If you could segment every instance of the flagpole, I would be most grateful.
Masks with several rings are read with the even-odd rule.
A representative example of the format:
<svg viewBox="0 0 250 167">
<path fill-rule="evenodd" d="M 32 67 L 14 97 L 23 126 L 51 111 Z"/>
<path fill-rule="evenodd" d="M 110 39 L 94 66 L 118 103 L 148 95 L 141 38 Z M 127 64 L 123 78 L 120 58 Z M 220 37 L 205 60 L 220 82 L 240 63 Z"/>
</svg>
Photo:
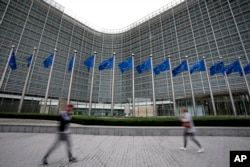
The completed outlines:
<svg viewBox="0 0 250 167">
<path fill-rule="evenodd" d="M 170 73 L 171 83 L 172 91 L 173 101 L 174 115 L 177 116 L 176 107 L 175 93 L 174 90 L 173 78 L 172 73 L 171 62 L 170 55 L 168 55 L 169 63 Z"/>
<path fill-rule="evenodd" d="M 47 102 L 48 98 L 48 94 L 50 85 L 51 78 L 53 69 L 55 57 L 56 55 L 57 50 L 55 47 L 54 52 L 54 54 L 52 63 L 49 76 L 47 85 L 45 97 L 44 104 L 44 109 L 43 111 L 45 114 L 46 110 Z"/>
<path fill-rule="evenodd" d="M 0 90 L 2 88 L 3 82 L 8 68 L 10 59 L 13 51 L 15 47 L 14 45 L 11 45 L 11 48 L 9 56 L 7 62 L 5 66 L 5 68 L 2 75 L 0 82 Z"/>
<path fill-rule="evenodd" d="M 135 90 L 134 75 L 134 53 L 132 53 L 132 116 L 135 116 Z"/>
<path fill-rule="evenodd" d="M 157 116 L 156 110 L 156 106 L 155 102 L 156 104 L 155 96 L 154 81 L 154 76 L 153 67 L 152 54 L 150 54 L 151 68 L 152 83 L 152 87 L 153 99 L 153 110 L 154 116 Z"/>
<path fill-rule="evenodd" d="M 247 87 L 249 98 L 250 96 L 250 90 L 246 77 L 245 72 L 240 59 L 242 58 L 240 57 L 238 57 L 240 65 L 240 69 L 241 68 L 244 79 L 245 83 Z"/>
<path fill-rule="evenodd" d="M 206 59 L 204 55 L 203 58 L 205 67 L 206 75 L 207 75 L 208 83 L 210 94 L 212 105 L 215 117 L 216 115 L 217 117 L 217 114 L 214 100 L 213 93 L 211 87 L 211 83 L 210 82 L 208 73 L 206 64 L 206 60 L 204 59 Z"/>
<path fill-rule="evenodd" d="M 196 110 L 196 104 L 193 90 L 192 81 L 190 73 L 189 65 L 188 60 L 188 56 L 186 56 L 187 65 L 189 78 L 191 91 L 193 104 L 193 112 L 195 117 L 197 115 Z"/>
<path fill-rule="evenodd" d="M 76 56 L 77 50 L 74 50 L 74 58 L 72 67 L 71 74 L 70 82 L 68 94 L 67 103 L 71 102 L 70 101 L 71 92 L 72 84 L 73 76 L 74 72 L 74 68 Z"/>
<path fill-rule="evenodd" d="M 89 111 L 88 115 L 91 116 L 92 105 L 92 101 L 93 87 L 94 78 L 95 66 L 95 61 L 97 53 L 98 52 L 94 51 L 94 58 L 93 63 L 92 74 L 91 83 L 90 94 L 89 107 Z"/>
<path fill-rule="evenodd" d="M 233 98 L 230 86 L 229 84 L 227 75 L 225 69 L 223 73 L 224 73 L 224 76 L 226 83 L 229 93 L 231 102 L 233 109 L 234 115 L 237 116 L 236 110 Z M 220 57 L 221 61 L 223 60 L 223 57 Z"/>
<path fill-rule="evenodd" d="M 25 83 L 23 89 L 20 101 L 18 109 L 18 113 L 20 113 L 23 105 L 24 97 L 26 93 L 27 86 L 30 78 L 30 74 L 33 63 L 33 59 L 35 58 L 37 49 L 35 46 L 34 49 L 31 60 L 30 65 L 28 69 L 28 71 L 26 77 Z"/>
<path fill-rule="evenodd" d="M 111 99 L 112 97 L 111 102 L 111 116 L 113 116 L 114 104 L 114 82 L 115 68 L 115 57 L 116 53 L 114 51 L 113 56 L 113 61 L 112 76 L 112 90 L 111 91 L 112 95 Z"/>
</svg>

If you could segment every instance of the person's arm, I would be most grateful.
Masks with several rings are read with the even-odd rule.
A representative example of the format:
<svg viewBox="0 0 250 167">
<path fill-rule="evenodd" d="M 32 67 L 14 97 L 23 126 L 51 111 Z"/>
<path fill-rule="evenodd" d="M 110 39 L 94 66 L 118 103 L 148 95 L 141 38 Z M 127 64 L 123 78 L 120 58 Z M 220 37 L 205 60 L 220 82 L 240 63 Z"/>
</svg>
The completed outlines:
<svg viewBox="0 0 250 167">
<path fill-rule="evenodd" d="M 70 116 L 64 111 L 62 112 L 61 113 L 61 117 L 66 121 L 70 121 L 71 120 L 71 116 Z"/>
<path fill-rule="evenodd" d="M 180 120 L 183 122 L 190 122 L 190 115 L 186 113 L 185 113 L 182 119 Z"/>
</svg>

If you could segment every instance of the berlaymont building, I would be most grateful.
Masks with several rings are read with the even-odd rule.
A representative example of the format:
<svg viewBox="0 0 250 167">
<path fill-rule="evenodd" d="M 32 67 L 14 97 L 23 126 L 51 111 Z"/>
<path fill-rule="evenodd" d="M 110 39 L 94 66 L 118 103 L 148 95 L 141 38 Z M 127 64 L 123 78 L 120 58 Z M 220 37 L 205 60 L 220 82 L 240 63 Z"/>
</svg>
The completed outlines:
<svg viewBox="0 0 250 167">
<path fill-rule="evenodd" d="M 199 116 L 222 115 L 250 115 L 249 87 L 250 79 L 249 71 L 250 47 L 250 0 L 177 0 L 148 15 L 134 23 L 124 28 L 116 30 L 109 30 L 98 28 L 87 23 L 81 19 L 66 11 L 64 7 L 52 0 L 0 0 L 0 76 L 1 80 L 0 95 L 0 112 L 37 112 L 56 113 L 63 104 L 70 102 L 74 104 L 76 113 L 104 116 L 178 116 L 180 107 L 187 107 L 192 114 Z M 119 64 L 127 60 L 132 57 L 132 69 L 121 72 Z M 214 69 L 215 75 L 211 75 L 211 67 L 222 62 L 225 67 L 233 67 L 230 73 L 221 72 L 221 65 Z M 160 69 L 160 74 L 155 74 L 153 68 L 167 60 L 169 64 L 165 69 Z M 192 73 L 188 72 L 201 60 L 205 65 L 205 69 L 197 69 Z M 89 59 L 94 54 L 94 65 L 88 68 L 84 62 Z M 232 62 L 238 62 L 242 71 L 238 73 Z M 173 73 L 183 62 L 187 65 L 177 71 L 177 75 Z M 104 64 L 104 70 L 100 70 L 100 65 Z M 110 65 L 110 57 L 114 63 Z M 74 59 L 72 67 L 72 55 Z M 47 68 L 44 68 L 47 60 Z M 32 54 L 32 61 L 29 60 Z M 150 62 L 148 67 L 147 60 Z"/>
</svg>

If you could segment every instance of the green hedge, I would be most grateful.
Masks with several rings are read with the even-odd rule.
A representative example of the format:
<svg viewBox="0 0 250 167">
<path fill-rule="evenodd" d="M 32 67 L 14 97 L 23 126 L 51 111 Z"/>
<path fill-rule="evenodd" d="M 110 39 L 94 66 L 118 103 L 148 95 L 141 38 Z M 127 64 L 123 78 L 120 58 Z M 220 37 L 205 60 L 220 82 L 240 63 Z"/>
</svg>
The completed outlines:
<svg viewBox="0 0 250 167">
<path fill-rule="evenodd" d="M 163 117 L 141 118 L 121 118 L 99 117 L 94 117 L 75 115 L 72 120 L 73 123 L 81 124 L 86 125 L 95 125 L 116 126 L 180 126 L 181 124 L 179 120 L 175 117 Z M 250 117 L 193 117 L 196 126 L 216 126 L 241 127 L 250 127 Z M 0 118 L 11 118 L 32 119 L 53 120 L 58 120 L 59 117 L 56 115 L 40 114 L 36 114 L 20 113 L 22 114 L 14 113 L 0 113 Z"/>
</svg>

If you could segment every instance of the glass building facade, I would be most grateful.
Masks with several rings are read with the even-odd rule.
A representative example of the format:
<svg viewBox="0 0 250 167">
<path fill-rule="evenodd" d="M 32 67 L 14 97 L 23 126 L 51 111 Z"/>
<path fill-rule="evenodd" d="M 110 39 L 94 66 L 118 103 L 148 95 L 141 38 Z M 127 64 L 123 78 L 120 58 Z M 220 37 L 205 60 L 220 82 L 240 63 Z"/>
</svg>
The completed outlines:
<svg viewBox="0 0 250 167">
<path fill-rule="evenodd" d="M 98 71 L 99 63 L 109 58 L 116 51 L 114 93 L 114 114 L 123 115 L 124 106 L 128 104 L 131 110 L 132 88 L 132 75 L 131 71 L 122 74 L 118 68 L 118 64 L 130 57 L 134 53 L 135 65 L 141 64 L 152 54 L 153 64 L 158 65 L 170 55 L 172 68 L 176 67 L 188 56 L 189 67 L 205 56 L 208 71 L 210 66 L 220 61 L 219 57 L 223 57 L 225 65 L 230 64 L 240 56 L 243 65 L 249 64 L 250 55 L 250 2 L 246 0 L 178 0 L 166 6 L 123 29 L 117 30 L 98 30 L 65 12 L 64 7 L 53 1 L 23 0 L 1 0 L 0 5 L 0 71 L 3 71 L 8 59 L 11 44 L 15 46 L 17 69 L 12 71 L 8 69 L 1 89 L 0 106 L 0 111 L 16 111 L 23 88 L 28 69 L 26 59 L 32 54 L 34 45 L 38 48 L 27 89 L 23 111 L 37 112 L 45 95 L 50 69 L 43 68 L 43 62 L 55 49 L 59 50 L 56 55 L 48 96 L 51 107 L 57 104 L 58 99 L 67 99 L 71 72 L 67 71 L 69 61 L 75 50 L 77 51 L 71 94 L 71 99 L 80 113 L 87 114 L 91 82 L 91 74 L 82 63 L 96 50 L 96 67 L 93 86 L 92 115 L 110 115 L 112 70 Z M 173 90 L 175 95 L 177 110 L 181 107 L 187 107 L 193 114 L 190 80 L 186 71 L 171 79 L 170 72 L 168 71 L 154 77 L 154 82 L 156 106 L 156 116 L 173 116 Z M 225 80 L 223 75 L 207 76 L 205 72 L 198 72 L 191 75 L 193 89 L 198 116 L 214 115 L 209 92 L 208 79 L 211 84 L 211 88 L 214 95 L 216 109 L 218 115 L 233 115 L 233 110 Z M 134 70 L 136 116 L 150 116 L 153 100 L 152 77 L 150 72 L 139 74 Z M 234 101 L 237 111 L 237 115 L 250 115 L 249 95 L 243 77 L 237 73 L 233 73 L 228 76 L 229 85 L 232 91 Z M 246 75 L 248 83 L 250 83 L 250 75 Z M 173 81 L 174 89 L 170 86 Z"/>
</svg>

